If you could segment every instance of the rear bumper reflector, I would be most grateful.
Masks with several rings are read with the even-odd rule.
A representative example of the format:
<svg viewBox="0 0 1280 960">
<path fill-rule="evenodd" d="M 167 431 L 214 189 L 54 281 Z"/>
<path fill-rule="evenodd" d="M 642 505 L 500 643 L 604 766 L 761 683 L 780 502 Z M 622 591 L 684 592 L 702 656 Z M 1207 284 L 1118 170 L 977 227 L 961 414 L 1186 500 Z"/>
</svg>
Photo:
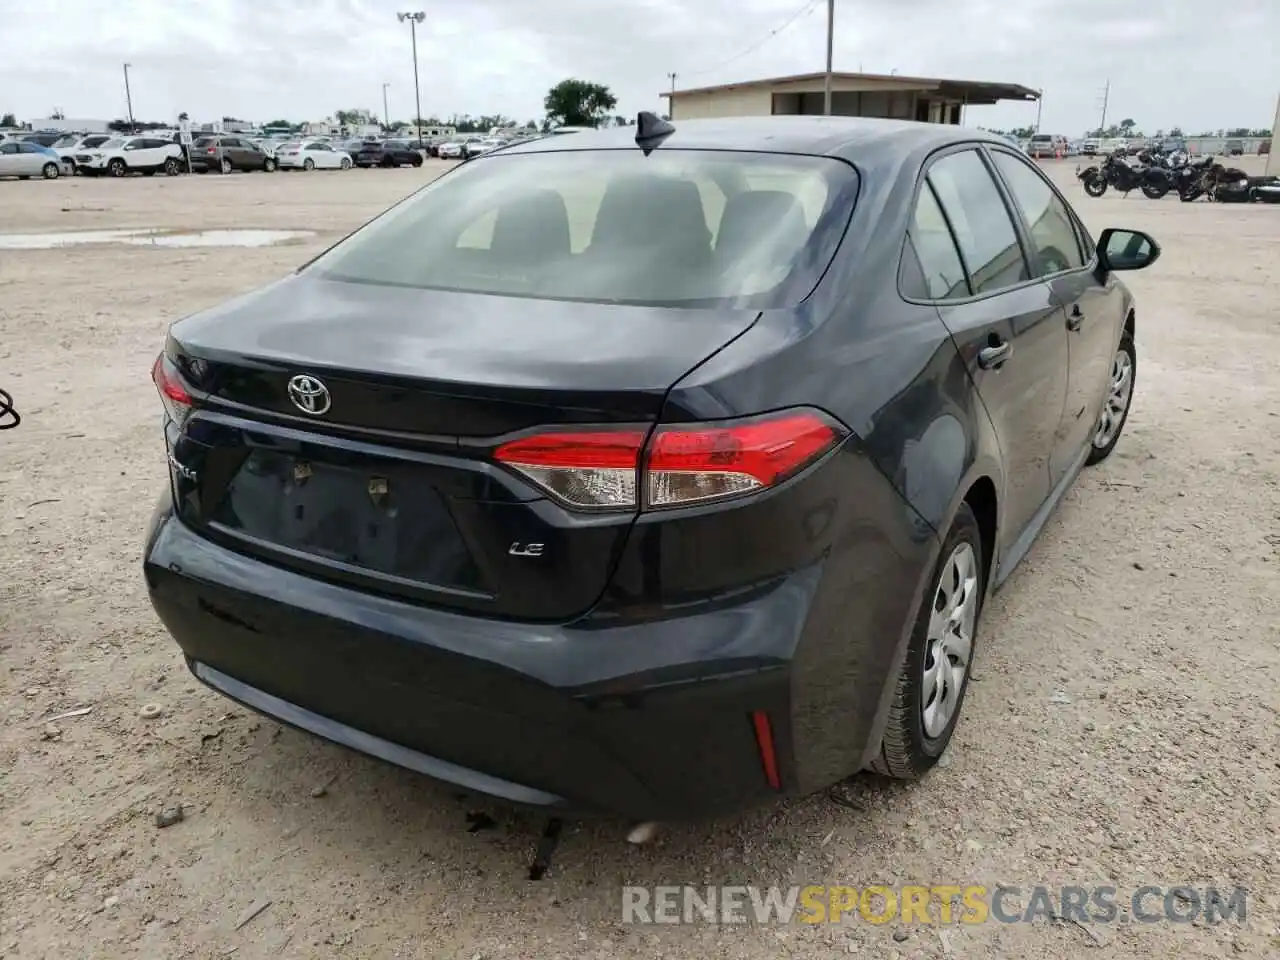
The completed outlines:
<svg viewBox="0 0 1280 960">
<path fill-rule="evenodd" d="M 765 778 L 770 787 L 776 790 L 781 788 L 771 723 L 768 714 L 764 711 L 754 711 L 751 716 Z"/>
</svg>

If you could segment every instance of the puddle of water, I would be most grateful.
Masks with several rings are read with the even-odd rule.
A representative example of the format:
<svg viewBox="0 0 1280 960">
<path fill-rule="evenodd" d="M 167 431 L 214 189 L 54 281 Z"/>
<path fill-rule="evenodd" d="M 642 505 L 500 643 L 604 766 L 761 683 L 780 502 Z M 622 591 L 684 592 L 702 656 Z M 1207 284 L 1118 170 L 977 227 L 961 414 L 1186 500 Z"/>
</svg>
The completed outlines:
<svg viewBox="0 0 1280 960">
<path fill-rule="evenodd" d="M 89 244 L 120 243 L 134 245 L 191 248 L 204 247 L 264 247 L 296 239 L 307 238 L 316 235 L 311 231 L 252 229 L 236 230 L 214 230 L 190 232 L 157 231 L 150 229 L 133 229 L 37 234 L 0 234 L 0 249 L 25 250 L 42 250 Z"/>
</svg>

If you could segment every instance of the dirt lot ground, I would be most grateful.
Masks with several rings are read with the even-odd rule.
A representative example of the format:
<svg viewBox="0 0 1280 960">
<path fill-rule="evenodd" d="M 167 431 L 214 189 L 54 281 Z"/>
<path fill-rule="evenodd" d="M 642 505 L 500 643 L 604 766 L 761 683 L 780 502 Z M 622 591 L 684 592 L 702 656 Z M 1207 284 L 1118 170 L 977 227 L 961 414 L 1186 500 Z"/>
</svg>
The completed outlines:
<svg viewBox="0 0 1280 960">
<path fill-rule="evenodd" d="M 910 958 L 1275 957 L 1280 954 L 1280 538 L 1280 208 L 1082 196 L 1066 163 L 1049 165 L 1094 231 L 1115 224 L 1148 229 L 1165 244 L 1161 262 L 1130 280 L 1138 299 L 1139 388 L 1127 432 L 1112 460 L 1082 476 L 1021 568 L 988 608 L 967 712 L 945 765 L 914 786 L 855 777 L 841 806 L 824 795 L 720 823 L 670 827 L 652 847 L 626 846 L 623 823 L 569 823 L 550 877 L 529 883 L 525 872 L 542 824 L 498 809 L 495 828 L 470 834 L 460 801 L 416 777 L 249 714 L 194 683 L 147 602 L 140 571 L 141 532 L 166 473 L 150 366 L 169 321 L 281 275 L 441 169 L 0 184 L 0 233 L 129 227 L 263 227 L 317 231 L 313 241 L 264 249 L 168 249 L 114 245 L 0 253 L 0 380 L 25 414 L 22 427 L 0 435 L 0 956 L 29 958 L 400 957 L 481 960 L 524 958 L 857 956 Z M 1114 885 L 1125 896 L 1143 885 L 1248 888 L 1247 922 L 1078 925 L 1067 923 L 952 925 L 635 926 L 621 923 L 621 884 L 902 884 Z M 181 803 L 185 820 L 158 830 L 156 811 Z M 83 706 L 91 712 L 50 722 L 49 717 Z"/>
</svg>

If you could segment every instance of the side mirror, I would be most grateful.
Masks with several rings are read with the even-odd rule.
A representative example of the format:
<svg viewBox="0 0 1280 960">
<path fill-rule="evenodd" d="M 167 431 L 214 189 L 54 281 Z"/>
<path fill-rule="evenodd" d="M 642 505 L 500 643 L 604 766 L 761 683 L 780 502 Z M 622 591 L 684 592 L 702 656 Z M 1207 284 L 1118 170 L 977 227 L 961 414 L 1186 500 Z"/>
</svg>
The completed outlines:
<svg viewBox="0 0 1280 960">
<path fill-rule="evenodd" d="M 1144 269 L 1156 261 L 1161 253 L 1161 249 L 1154 239 L 1141 231 L 1107 228 L 1102 232 L 1097 245 L 1100 267 L 1107 271 L 1135 270 Z"/>
</svg>

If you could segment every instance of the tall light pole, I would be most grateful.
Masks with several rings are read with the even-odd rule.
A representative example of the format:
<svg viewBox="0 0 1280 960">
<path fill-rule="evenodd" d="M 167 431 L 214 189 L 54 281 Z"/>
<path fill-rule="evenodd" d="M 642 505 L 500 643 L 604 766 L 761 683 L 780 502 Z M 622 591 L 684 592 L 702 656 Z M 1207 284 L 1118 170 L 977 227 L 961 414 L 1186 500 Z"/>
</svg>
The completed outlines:
<svg viewBox="0 0 1280 960">
<path fill-rule="evenodd" d="M 388 102 L 387 91 L 390 84 L 387 82 L 382 82 L 382 91 L 384 103 L 384 124 L 389 132 L 390 131 Z"/>
<path fill-rule="evenodd" d="M 1043 90 L 1039 90 L 1037 93 L 1037 117 L 1035 127 L 1035 131 L 1037 134 L 1040 132 L 1041 124 L 1043 97 Z"/>
<path fill-rule="evenodd" d="M 413 52 L 416 124 L 418 133 L 418 141 L 422 142 L 422 133 L 418 70 L 416 47 L 416 26 L 425 21 L 425 12 L 400 12 L 396 14 L 400 22 L 409 22 L 411 29 L 411 39 Z"/>
<path fill-rule="evenodd" d="M 668 112 L 668 118 L 674 121 L 674 99 L 676 88 L 676 83 L 678 75 L 676 72 L 670 72 L 667 75 L 671 82 L 671 96 L 669 97 Z"/>
<path fill-rule="evenodd" d="M 131 64 L 127 63 L 123 63 L 124 82 L 126 95 L 127 107 L 131 133 L 136 133 L 136 127 L 133 114 L 129 81 L 129 71 Z"/>
<path fill-rule="evenodd" d="M 826 50 L 826 70 L 824 82 L 824 116 L 831 116 L 832 110 L 832 83 L 834 15 L 835 0 L 827 0 L 827 27 Z"/>
</svg>

